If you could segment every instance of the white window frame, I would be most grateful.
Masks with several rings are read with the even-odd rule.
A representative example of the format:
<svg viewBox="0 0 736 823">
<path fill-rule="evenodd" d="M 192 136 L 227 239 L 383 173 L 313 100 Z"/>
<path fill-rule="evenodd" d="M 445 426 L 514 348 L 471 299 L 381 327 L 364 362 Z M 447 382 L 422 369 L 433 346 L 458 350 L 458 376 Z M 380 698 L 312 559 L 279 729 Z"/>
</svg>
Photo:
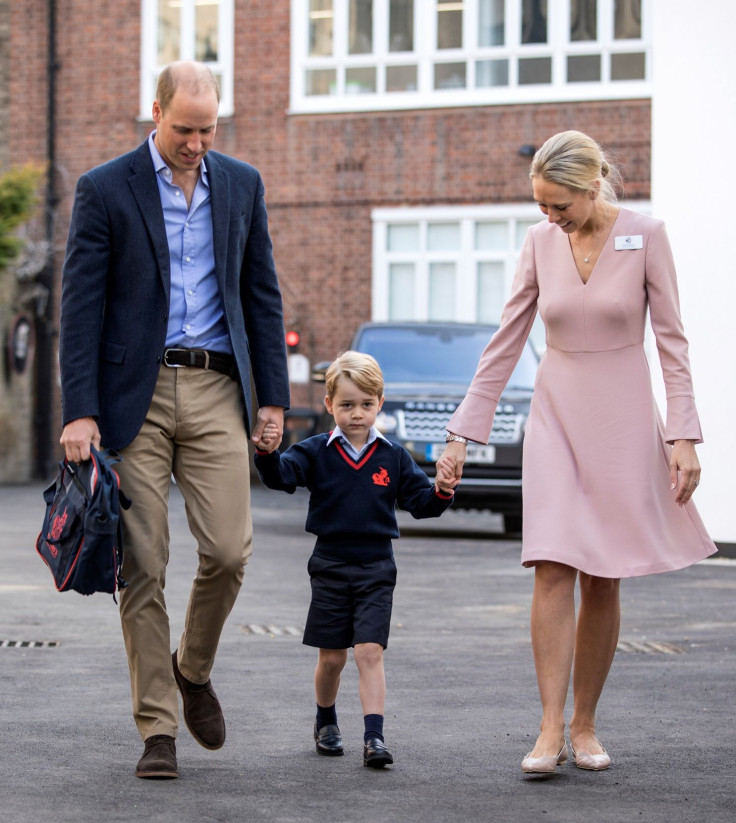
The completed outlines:
<svg viewBox="0 0 736 823">
<path fill-rule="evenodd" d="M 140 120 L 151 120 L 157 78 L 164 66 L 158 64 L 157 58 L 158 18 L 158 0 L 141 0 L 141 46 L 140 99 L 141 103 Z M 234 0 L 219 0 L 218 21 L 218 60 L 206 63 L 220 79 L 220 97 L 219 116 L 233 115 L 234 109 Z M 180 60 L 191 60 L 195 59 L 195 17 L 194 12 L 196 5 L 207 2 L 207 0 L 177 0 L 182 8 L 182 31 Z"/>
<path fill-rule="evenodd" d="M 415 301 L 413 319 L 420 322 L 429 321 L 429 271 L 432 262 L 451 262 L 455 264 L 456 276 L 455 288 L 457 295 L 453 320 L 459 322 L 478 322 L 477 287 L 478 264 L 485 261 L 502 262 L 504 267 L 504 302 L 509 298 L 523 240 L 518 243 L 514 239 L 520 222 L 526 223 L 546 220 L 536 203 L 517 203 L 458 206 L 434 206 L 414 208 L 375 208 L 371 214 L 373 233 L 372 288 L 372 321 L 379 322 L 390 321 L 390 267 L 392 263 L 412 263 L 415 267 Z M 509 242 L 505 250 L 480 250 L 475 247 L 475 225 L 487 221 L 508 222 Z M 434 223 L 460 223 L 460 248 L 453 251 L 428 251 L 427 246 L 427 226 Z M 388 226 L 419 224 L 419 251 L 388 251 Z M 646 214 L 651 214 L 651 203 L 647 201 L 626 201 L 625 207 Z M 539 349 L 543 347 L 543 331 L 539 319 L 532 334 L 534 345 Z"/>
<path fill-rule="evenodd" d="M 642 38 L 635 40 L 613 40 L 613 0 L 598 0 L 598 40 L 585 42 L 569 40 L 570 0 L 548 0 L 548 44 L 523 44 L 519 42 L 521 6 L 518 0 L 506 0 L 505 42 L 503 46 L 478 47 L 476 27 L 478 0 L 463 0 L 463 48 L 437 50 L 436 45 L 436 0 L 415 0 L 414 27 L 414 52 L 388 52 L 388 0 L 374 0 L 373 35 L 373 53 L 348 55 L 346 43 L 348 0 L 334 0 L 333 56 L 313 57 L 308 56 L 309 20 L 309 0 L 291 0 L 291 113 L 326 113 L 330 112 L 415 109 L 422 108 L 647 98 L 651 97 L 651 9 L 653 0 L 642 0 Z M 610 57 L 613 53 L 644 52 L 646 62 L 646 77 L 642 80 L 610 80 Z M 475 61 L 481 59 L 509 59 L 509 86 L 475 88 Z M 518 59 L 537 56 L 552 58 L 552 83 L 518 86 Z M 601 80 L 594 82 L 566 82 L 567 56 L 601 54 Z M 385 92 L 385 65 L 409 64 L 418 66 L 418 90 L 409 92 Z M 466 88 L 435 91 L 433 69 L 436 62 L 464 62 L 466 66 Z M 373 67 L 377 67 L 377 89 L 376 93 L 350 94 L 345 93 L 345 70 L 351 67 Z M 307 69 L 333 69 L 337 70 L 337 93 L 322 96 L 306 94 L 305 81 Z"/>
<path fill-rule="evenodd" d="M 390 320 L 390 292 L 389 273 L 391 264 L 405 262 L 415 264 L 416 282 L 414 320 L 429 321 L 429 287 L 430 267 L 433 262 L 454 263 L 456 273 L 456 292 L 462 298 L 455 301 L 455 322 L 477 322 L 477 264 L 484 261 L 501 262 L 504 268 L 504 293 L 508 298 L 518 258 L 513 237 L 518 221 L 530 222 L 545 219 L 536 204 L 530 203 L 470 206 L 443 206 L 412 208 L 377 208 L 372 211 L 373 237 L 372 319 L 377 322 Z M 508 248 L 501 250 L 476 250 L 474 232 L 476 222 L 497 221 L 508 223 L 509 239 Z M 430 251 L 427 247 L 428 225 L 436 223 L 458 223 L 460 227 L 460 247 L 453 251 Z M 388 226 L 419 224 L 419 251 L 388 251 Z"/>
</svg>

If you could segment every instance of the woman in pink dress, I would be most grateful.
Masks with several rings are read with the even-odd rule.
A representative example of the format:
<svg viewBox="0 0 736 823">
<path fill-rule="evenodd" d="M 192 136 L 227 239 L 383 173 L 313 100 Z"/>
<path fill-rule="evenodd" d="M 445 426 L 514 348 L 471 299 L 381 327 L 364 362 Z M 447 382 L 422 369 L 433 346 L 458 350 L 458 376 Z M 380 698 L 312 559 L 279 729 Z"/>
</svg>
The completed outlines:
<svg viewBox="0 0 736 823">
<path fill-rule="evenodd" d="M 611 181 L 618 177 L 595 141 L 578 131 L 554 135 L 535 153 L 530 172 L 534 198 L 548 219 L 529 229 L 500 327 L 483 353 L 467 395 L 448 423 L 448 446 L 438 462 L 438 472 L 461 479 L 467 440 L 487 444 L 496 406 L 539 311 L 546 328 L 546 350 L 540 361 L 525 437 L 523 472 L 523 565 L 536 568 L 531 620 L 532 643 L 542 708 L 541 734 L 521 765 L 526 773 L 551 773 L 571 755 L 579 769 L 608 769 L 610 757 L 596 737 L 595 710 L 616 650 L 620 623 L 619 578 L 681 569 L 717 551 L 690 499 L 700 480 L 700 468 L 694 445 L 703 441 L 692 389 L 687 344 L 681 321 L 674 264 L 663 222 L 619 207 Z M 654 399 L 644 345 L 647 308 L 655 335 L 666 388 L 668 417 L 663 425 Z M 569 726 L 570 751 L 566 743 L 564 710 L 571 673 L 575 700 Z M 576 621 L 574 594 L 576 580 L 580 589 L 580 607 Z"/>
</svg>

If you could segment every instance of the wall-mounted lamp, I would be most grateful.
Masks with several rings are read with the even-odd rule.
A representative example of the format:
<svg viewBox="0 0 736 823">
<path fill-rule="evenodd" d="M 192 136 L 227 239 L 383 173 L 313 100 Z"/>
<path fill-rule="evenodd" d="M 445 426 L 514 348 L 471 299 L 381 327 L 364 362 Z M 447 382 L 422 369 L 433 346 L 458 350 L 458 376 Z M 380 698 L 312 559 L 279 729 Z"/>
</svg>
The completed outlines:
<svg viewBox="0 0 736 823">
<path fill-rule="evenodd" d="M 519 156 L 524 157 L 533 157 L 536 152 L 535 146 L 528 144 L 524 144 L 519 147 L 518 152 Z"/>
</svg>

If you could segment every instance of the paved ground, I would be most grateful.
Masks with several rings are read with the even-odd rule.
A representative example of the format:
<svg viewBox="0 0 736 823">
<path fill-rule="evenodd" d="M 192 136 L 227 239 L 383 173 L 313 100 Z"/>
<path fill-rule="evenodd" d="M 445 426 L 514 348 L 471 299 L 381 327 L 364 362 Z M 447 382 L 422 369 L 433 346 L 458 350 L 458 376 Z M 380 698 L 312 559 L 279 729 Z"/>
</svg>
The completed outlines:
<svg viewBox="0 0 736 823">
<path fill-rule="evenodd" d="M 225 630 L 213 678 L 226 713 L 229 741 L 219 753 L 200 749 L 183 728 L 178 741 L 180 780 L 163 782 L 137 780 L 132 773 L 142 747 L 130 717 L 127 669 L 116 608 L 110 597 L 57 594 L 33 546 L 42 516 L 41 486 L 0 488 L 0 814 L 9 823 L 141 821 L 357 822 L 526 821 L 732 821 L 736 818 L 734 716 L 736 601 L 736 560 L 711 561 L 681 572 L 624 583 L 622 642 L 600 709 L 599 732 L 615 763 L 607 773 L 588 773 L 567 765 L 552 779 L 524 777 L 518 764 L 533 743 L 539 716 L 528 628 L 532 574 L 519 566 L 519 543 L 501 538 L 495 517 L 475 513 L 449 512 L 438 523 L 418 527 L 402 516 L 403 537 L 396 545 L 399 576 L 387 670 L 389 687 L 386 732 L 397 765 L 380 773 L 361 767 L 362 727 L 354 666 L 346 670 L 338 705 L 347 752 L 342 759 L 319 758 L 311 743 L 313 650 L 303 647 L 298 636 L 310 597 L 305 567 L 312 539 L 302 531 L 306 499 L 255 489 L 256 550 L 242 595 Z M 174 490 L 171 561 L 166 592 L 175 632 L 179 631 L 195 560 L 181 501 Z M 25 640 L 49 645 L 19 646 Z"/>
</svg>

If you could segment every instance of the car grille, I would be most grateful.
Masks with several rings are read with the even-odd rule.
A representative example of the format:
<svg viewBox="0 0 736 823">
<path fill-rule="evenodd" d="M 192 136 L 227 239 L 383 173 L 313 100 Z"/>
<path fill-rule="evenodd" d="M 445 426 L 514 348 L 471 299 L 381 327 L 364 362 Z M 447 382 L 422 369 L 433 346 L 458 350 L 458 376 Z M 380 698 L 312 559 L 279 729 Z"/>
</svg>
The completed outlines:
<svg viewBox="0 0 736 823">
<path fill-rule="evenodd" d="M 440 411 L 414 408 L 410 409 L 397 410 L 398 434 L 403 439 L 430 442 L 439 442 L 444 441 L 446 433 L 446 426 L 451 414 L 452 409 Z M 494 419 L 489 444 L 515 444 L 520 441 L 522 428 L 525 419 L 524 415 L 514 411 L 497 410 Z"/>
</svg>

